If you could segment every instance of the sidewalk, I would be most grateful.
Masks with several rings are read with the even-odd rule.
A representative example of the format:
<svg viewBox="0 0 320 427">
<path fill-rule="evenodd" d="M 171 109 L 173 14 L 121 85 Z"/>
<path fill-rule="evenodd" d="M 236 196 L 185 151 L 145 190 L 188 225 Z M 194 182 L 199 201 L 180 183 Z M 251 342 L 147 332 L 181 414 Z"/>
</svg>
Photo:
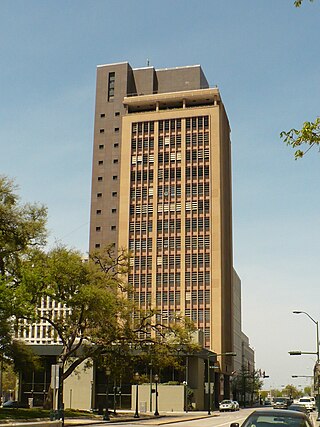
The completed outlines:
<svg viewBox="0 0 320 427">
<path fill-rule="evenodd" d="M 316 411 L 315 410 L 312 414 L 311 412 L 311 418 L 313 422 L 313 425 L 316 427 L 320 427 L 320 419 Z"/>
</svg>

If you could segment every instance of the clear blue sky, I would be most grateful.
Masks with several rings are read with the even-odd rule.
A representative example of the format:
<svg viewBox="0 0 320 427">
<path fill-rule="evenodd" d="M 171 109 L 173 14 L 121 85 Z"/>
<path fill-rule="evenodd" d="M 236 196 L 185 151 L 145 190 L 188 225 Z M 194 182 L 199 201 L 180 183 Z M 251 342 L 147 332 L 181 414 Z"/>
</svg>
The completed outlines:
<svg viewBox="0 0 320 427">
<path fill-rule="evenodd" d="M 293 5 L 293 0 L 109 0 L 37 0 L 1 0 L 0 5 L 0 82 L 0 173 L 15 178 L 24 201 L 45 203 L 49 210 L 50 242 L 60 241 L 87 252 L 96 65 L 128 60 L 133 67 L 145 66 L 147 59 L 157 68 L 201 64 L 210 84 L 218 86 L 228 113 L 232 130 L 233 180 L 234 265 L 242 280 L 243 306 L 243 327 L 256 351 L 256 367 L 266 371 L 271 377 L 264 385 L 277 387 L 289 383 L 305 385 L 305 380 L 291 380 L 291 374 L 311 375 L 314 356 L 289 357 L 288 350 L 315 351 L 316 343 L 315 326 L 306 316 L 290 314 L 295 309 L 302 309 L 320 321 L 320 262 L 319 253 L 320 231 L 320 154 L 315 150 L 302 160 L 294 161 L 292 151 L 280 141 L 279 134 L 281 130 L 297 127 L 319 115 L 320 83 L 320 58 L 318 47 L 320 36 L 320 2 L 306 3 L 298 10 Z"/>
</svg>

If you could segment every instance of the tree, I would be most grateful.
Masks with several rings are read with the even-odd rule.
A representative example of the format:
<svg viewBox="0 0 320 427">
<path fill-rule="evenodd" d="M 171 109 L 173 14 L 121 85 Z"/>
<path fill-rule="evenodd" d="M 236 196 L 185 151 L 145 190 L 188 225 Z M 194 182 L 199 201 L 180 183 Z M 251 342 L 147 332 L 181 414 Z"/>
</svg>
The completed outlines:
<svg viewBox="0 0 320 427">
<path fill-rule="evenodd" d="M 4 176 L 0 176 L 0 357 L 13 361 L 17 367 L 22 353 L 32 359 L 31 352 L 24 348 L 22 343 L 18 343 L 13 340 L 14 332 L 14 319 L 18 309 L 24 303 L 19 298 L 19 292 L 16 292 L 21 276 L 21 264 L 23 259 L 27 258 L 30 250 L 34 248 L 39 248 L 45 244 L 46 234 L 46 230 L 45 226 L 47 216 L 46 207 L 35 204 L 22 204 L 17 193 L 17 188 L 13 181 Z"/>
<path fill-rule="evenodd" d="M 296 398 L 300 397 L 301 393 L 294 385 L 290 384 L 289 384 L 285 386 L 286 387 L 282 389 L 282 395 L 290 398 L 291 399 L 298 399 Z"/>
<path fill-rule="evenodd" d="M 292 129 L 286 132 L 284 131 L 280 133 L 280 137 L 283 138 L 284 142 L 296 150 L 294 154 L 296 159 L 303 157 L 309 150 L 315 146 L 320 146 L 320 117 L 317 117 L 314 122 L 305 122 L 300 130 Z M 302 146 L 307 147 L 304 151 L 299 148 L 297 148 Z"/>
<path fill-rule="evenodd" d="M 161 349 L 157 364 L 172 364 L 170 353 L 177 345 L 188 346 L 191 340 L 192 325 L 183 319 L 175 319 L 161 323 L 155 309 L 142 310 L 136 305 L 134 291 L 125 281 L 129 256 L 124 249 L 115 255 L 113 246 L 106 247 L 104 251 L 91 254 L 86 262 L 78 251 L 61 246 L 45 252 L 44 246 L 46 242 L 46 209 L 42 206 L 21 203 L 16 193 L 16 187 L 12 181 L 5 177 L 0 177 L 0 357 L 15 362 L 15 371 L 22 368 L 21 362 L 35 364 L 37 360 L 22 342 L 12 337 L 21 335 L 22 329 L 30 327 L 30 323 L 44 321 L 48 324 L 47 332 L 61 344 L 60 362 L 62 366 L 61 375 L 62 383 L 83 362 L 91 363 L 92 359 L 105 366 L 110 366 L 116 355 L 123 360 L 122 368 L 143 354 L 144 344 L 153 344 L 154 349 Z M 59 308 L 60 310 L 44 309 L 43 300 Z"/>
<path fill-rule="evenodd" d="M 271 391 L 270 392 L 272 397 L 281 397 L 282 395 L 282 391 L 278 389 L 271 389 Z"/>
<path fill-rule="evenodd" d="M 283 131 L 280 133 L 280 137 L 283 138 L 284 142 L 288 145 L 295 149 L 296 149 L 294 155 L 296 160 L 303 157 L 311 148 L 320 144 L 320 116 L 313 122 L 305 121 L 301 129 L 297 129 L 293 128 L 288 131 Z M 295 7 L 301 7 L 303 0 L 295 0 L 294 3 Z M 302 147 L 300 146 L 307 147 L 304 151 L 296 147 Z M 313 0 L 308 1 L 313 2 Z"/>
<path fill-rule="evenodd" d="M 192 326 L 182 319 L 174 319 L 174 322 L 166 324 L 159 323 L 155 310 L 140 310 L 134 302 L 134 293 L 124 279 L 128 270 L 128 254 L 123 250 L 115 255 L 113 246 L 109 246 L 99 252 L 90 255 L 86 263 L 79 252 L 62 247 L 55 248 L 48 252 L 36 249 L 21 263 L 21 280 L 17 291 L 25 303 L 18 311 L 25 322 L 24 328 L 31 322 L 45 321 L 52 329 L 52 334 L 57 337 L 62 347 L 59 359 L 62 366 L 61 375 L 62 383 L 83 362 L 91 363 L 92 359 L 98 361 L 99 365 L 111 367 L 116 355 L 119 363 L 119 358 L 123 360 L 122 367 L 126 367 L 130 361 L 142 354 L 144 345 L 148 343 L 156 346 L 161 342 L 162 354 L 178 345 L 187 345 L 191 340 Z M 56 315 L 54 310 L 41 310 L 41 301 L 49 299 L 54 304 L 58 304 L 62 309 Z"/>
<path fill-rule="evenodd" d="M 303 1 L 304 0 L 295 0 L 294 3 L 294 4 L 296 7 L 300 7 Z M 313 2 L 313 0 L 308 0 L 311 2 Z"/>
<path fill-rule="evenodd" d="M 248 401 L 254 402 L 254 396 L 258 395 L 263 383 L 261 380 L 259 371 L 251 371 L 242 365 L 241 370 L 237 373 L 232 382 L 232 390 L 233 396 L 236 396 L 245 407 Z"/>
<path fill-rule="evenodd" d="M 311 387 L 309 386 L 305 386 L 307 387 L 304 387 L 303 391 L 303 395 L 306 396 L 311 396 L 312 392 L 311 394 Z M 302 395 L 300 391 L 300 396 Z"/>
<path fill-rule="evenodd" d="M 2 281 L 8 283 L 15 282 L 15 278 L 19 273 L 19 265 L 21 257 L 32 247 L 36 247 L 43 246 L 46 242 L 46 227 L 47 211 L 45 207 L 34 204 L 21 204 L 18 196 L 16 193 L 17 188 L 13 181 L 4 176 L 0 176 L 0 277 Z"/>
</svg>

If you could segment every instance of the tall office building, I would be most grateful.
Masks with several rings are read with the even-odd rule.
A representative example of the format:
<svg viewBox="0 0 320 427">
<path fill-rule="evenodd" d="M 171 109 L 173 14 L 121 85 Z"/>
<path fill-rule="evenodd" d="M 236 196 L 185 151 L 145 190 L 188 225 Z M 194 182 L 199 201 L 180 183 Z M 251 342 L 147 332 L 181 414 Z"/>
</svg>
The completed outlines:
<svg viewBox="0 0 320 427">
<path fill-rule="evenodd" d="M 93 161 L 90 233 L 90 250 L 96 250 L 111 242 L 117 247 L 131 250 L 130 269 L 128 280 L 134 290 L 134 297 L 141 307 L 157 307 L 163 321 L 178 313 L 191 318 L 199 330 L 203 331 L 205 347 L 217 353 L 233 350 L 232 276 L 233 272 L 232 245 L 231 178 L 230 130 L 228 120 L 218 88 L 210 88 L 200 65 L 157 70 L 152 67 L 132 69 L 128 63 L 119 63 L 99 66 L 97 70 L 96 103 Z M 231 374 L 232 360 L 226 357 L 221 364 L 222 372 Z"/>
</svg>

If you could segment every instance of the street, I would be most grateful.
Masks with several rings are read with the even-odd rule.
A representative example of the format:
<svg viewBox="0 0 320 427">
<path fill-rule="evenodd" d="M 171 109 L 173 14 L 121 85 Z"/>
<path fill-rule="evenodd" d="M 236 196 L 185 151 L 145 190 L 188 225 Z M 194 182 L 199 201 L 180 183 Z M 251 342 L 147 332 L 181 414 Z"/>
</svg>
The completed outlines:
<svg viewBox="0 0 320 427">
<path fill-rule="evenodd" d="M 216 412 L 211 416 L 206 416 L 206 412 L 192 413 L 168 414 L 164 417 L 148 419 L 143 420 L 143 419 L 132 422 L 124 422 L 110 423 L 120 427 L 133 427 L 144 426 L 173 425 L 179 427 L 228 427 L 233 422 L 238 422 L 241 424 L 243 420 L 248 416 L 253 409 L 243 409 L 237 412 L 224 412 L 222 413 Z M 106 423 L 98 423 L 90 424 L 91 427 L 96 427 Z M 80 426 L 84 424 L 73 424 L 73 426 Z"/>
<path fill-rule="evenodd" d="M 222 412 L 224 413 L 214 412 L 210 417 L 204 412 L 195 413 L 195 412 L 171 414 L 171 413 L 166 414 L 166 416 L 148 419 L 142 419 L 132 422 L 125 422 L 107 423 L 99 422 L 90 424 L 91 427 L 96 427 L 107 424 L 112 424 L 118 427 L 127 427 L 150 426 L 168 426 L 172 425 L 175 427 L 229 427 L 232 422 L 242 423 L 247 416 L 255 409 L 252 408 L 246 408 L 236 412 Z M 318 422 L 316 420 L 316 412 L 310 414 L 314 427 L 320 427 Z M 84 426 L 81 423 L 77 424 L 72 424 L 72 426 Z M 274 409 L 270 408 L 270 412 Z"/>
</svg>

